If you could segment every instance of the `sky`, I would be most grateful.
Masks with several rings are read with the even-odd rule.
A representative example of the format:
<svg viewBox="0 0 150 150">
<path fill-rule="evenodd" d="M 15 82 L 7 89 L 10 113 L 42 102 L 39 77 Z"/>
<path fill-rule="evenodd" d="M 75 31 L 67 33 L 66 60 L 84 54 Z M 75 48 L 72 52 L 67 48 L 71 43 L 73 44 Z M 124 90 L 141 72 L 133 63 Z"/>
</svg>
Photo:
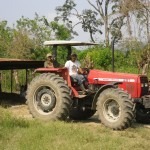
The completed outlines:
<svg viewBox="0 0 150 150">
<path fill-rule="evenodd" d="M 39 15 L 43 16 L 41 15 L 47 16 L 51 13 L 53 16 L 55 13 L 55 8 L 60 5 L 62 5 L 65 0 L 32 0 L 0 0 L 0 17 L 1 19 L 5 19 L 12 23 L 14 22 L 22 16 L 29 17 L 29 18 L 33 18 L 36 11 Z"/>
<path fill-rule="evenodd" d="M 65 0 L 0 0 L 0 21 L 3 20 L 7 20 L 9 26 L 12 26 L 16 21 L 17 20 L 21 18 L 21 16 L 27 17 L 31 19 L 34 18 L 35 14 L 35 12 L 39 14 L 39 16 L 46 16 L 46 19 L 47 17 L 49 21 L 52 21 L 56 14 L 55 8 L 64 4 Z M 81 27 L 77 27 L 76 30 L 81 34 L 77 37 L 75 37 L 75 40 L 79 40 L 86 41 L 90 40 L 89 35 L 85 33 L 82 32 Z M 86 0 L 75 0 L 75 1 L 77 4 L 78 9 L 80 10 L 88 8 L 89 6 Z M 85 40 L 86 38 L 88 40 Z M 84 40 L 82 40 L 83 38 Z"/>
</svg>

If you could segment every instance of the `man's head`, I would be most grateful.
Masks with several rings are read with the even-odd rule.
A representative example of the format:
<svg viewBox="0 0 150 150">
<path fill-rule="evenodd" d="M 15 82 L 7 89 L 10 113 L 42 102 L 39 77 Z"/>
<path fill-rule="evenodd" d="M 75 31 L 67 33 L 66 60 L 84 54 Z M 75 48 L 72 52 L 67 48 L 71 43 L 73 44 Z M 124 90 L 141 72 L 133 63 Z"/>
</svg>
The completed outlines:
<svg viewBox="0 0 150 150">
<path fill-rule="evenodd" d="M 49 53 L 45 56 L 48 58 L 48 57 L 52 57 L 52 55 L 53 54 Z"/>
<path fill-rule="evenodd" d="M 71 59 L 74 63 L 75 62 L 77 58 L 77 54 L 73 53 L 71 55 Z"/>
<path fill-rule="evenodd" d="M 51 53 L 48 53 L 46 56 L 47 60 L 51 60 L 52 62 L 53 58 L 53 57 Z"/>
</svg>

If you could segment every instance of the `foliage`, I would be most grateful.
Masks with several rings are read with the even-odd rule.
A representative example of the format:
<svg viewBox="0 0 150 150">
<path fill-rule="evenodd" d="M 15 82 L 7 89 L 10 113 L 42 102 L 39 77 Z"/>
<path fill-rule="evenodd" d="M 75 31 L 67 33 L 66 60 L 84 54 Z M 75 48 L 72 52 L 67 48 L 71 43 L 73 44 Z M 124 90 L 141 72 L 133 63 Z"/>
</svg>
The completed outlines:
<svg viewBox="0 0 150 150">
<path fill-rule="evenodd" d="M 11 28 L 7 26 L 7 21 L 3 20 L 5 21 L 1 21 L 0 24 L 0 57 L 7 57 L 8 53 L 9 53 L 8 50 L 10 46 L 10 44 L 12 40 L 12 29 Z"/>
<path fill-rule="evenodd" d="M 135 12 L 136 20 L 137 20 L 137 24 L 138 24 L 140 29 L 139 36 L 143 36 L 143 34 L 146 34 L 146 38 L 145 42 L 146 40 L 149 44 L 150 42 L 150 18 L 149 20 L 150 16 L 149 18 L 150 14 L 150 4 L 149 6 L 150 2 L 147 0 L 144 2 L 146 3 L 142 3 L 141 1 L 140 8 L 141 9 L 137 9 L 139 10 Z"/>
<path fill-rule="evenodd" d="M 149 0 L 121 0 L 120 3 L 120 11 L 126 18 L 125 22 L 126 24 L 128 34 L 129 38 L 130 39 L 134 38 L 133 37 L 141 40 L 142 41 L 143 41 L 143 37 L 145 42 L 146 41 L 150 42 L 150 30 L 149 26 L 150 24 L 149 17 L 150 13 L 149 8 L 150 8 L 150 4 Z M 135 26 L 136 28 L 136 34 L 138 35 L 135 35 Z M 132 20 L 136 19 L 135 20 L 135 21 Z"/>
<path fill-rule="evenodd" d="M 17 21 L 16 27 L 12 28 L 8 27 L 7 21 L 0 21 L 0 57 L 13 58 L 29 59 L 40 60 L 44 60 L 47 53 L 52 52 L 52 48 L 44 47 L 42 43 L 46 40 L 56 39 L 61 40 L 70 40 L 72 37 L 71 31 L 64 24 L 60 24 L 55 21 L 49 22 L 45 17 L 41 17 L 37 14 L 35 14 L 35 18 L 31 19 L 22 17 Z M 149 48 L 144 47 L 144 43 L 140 42 L 135 39 L 130 41 L 126 40 L 118 46 L 118 50 L 115 50 L 115 71 L 128 72 L 138 73 L 141 66 L 144 61 L 143 56 L 148 56 L 146 59 L 149 61 Z M 112 54 L 111 49 L 107 48 L 102 45 L 95 47 L 88 47 L 86 51 L 80 51 L 75 48 L 74 49 L 79 55 L 79 60 L 84 64 L 85 59 L 88 59 L 94 63 L 94 68 L 106 70 L 111 70 L 112 58 Z M 89 31 L 89 27 L 88 24 L 92 25 L 92 33 L 97 32 L 97 31 L 102 32 L 100 28 L 95 29 L 99 25 L 95 22 L 96 18 L 95 17 L 98 15 L 96 11 L 88 10 L 83 10 L 83 15 L 81 19 L 79 14 L 78 18 L 86 23 L 82 25 L 85 31 Z M 59 46 L 58 53 L 58 57 L 57 59 L 62 66 L 65 62 L 67 57 L 67 52 L 65 47 L 61 48 Z M 75 10 L 76 5 L 73 1 L 68 0 L 68 6 L 59 8 L 69 9 L 70 13 L 66 11 L 66 15 L 72 15 L 71 12 L 73 8 Z M 117 28 L 121 27 L 122 22 L 117 22 L 120 20 L 114 20 L 111 31 L 116 31 Z M 119 5 L 113 5 L 112 9 L 114 13 L 119 8 L 115 8 Z M 90 18 L 95 18 L 95 19 L 91 20 Z M 103 25 L 103 23 L 99 22 L 100 24 Z M 117 26 L 114 29 L 113 26 Z M 66 19 L 68 18 L 63 18 Z M 69 24 L 69 19 L 68 22 Z"/>
<path fill-rule="evenodd" d="M 24 34 L 22 35 L 26 35 L 26 33 L 28 38 L 31 42 L 31 45 L 24 44 L 24 46 L 27 46 L 29 51 L 26 56 L 26 57 L 34 59 L 39 59 L 37 60 L 45 59 L 45 56 L 48 51 L 49 51 L 47 48 L 43 47 L 43 42 L 47 40 L 58 39 L 58 40 L 62 40 L 71 39 L 71 35 L 69 30 L 63 25 L 59 24 L 56 22 L 55 21 L 49 22 L 47 20 L 44 16 L 42 17 L 41 17 L 37 14 L 35 14 L 35 18 L 33 19 L 26 18 L 22 17 L 21 19 L 17 21 L 17 26 L 18 32 L 23 32 Z M 18 48 L 19 48 L 21 49 L 22 48 L 18 46 Z M 27 50 L 25 51 L 27 52 Z"/>
<path fill-rule="evenodd" d="M 7 21 L 1 21 L 0 24 L 0 57 L 14 58 L 25 59 L 33 59 L 40 60 L 45 59 L 46 53 L 50 52 L 49 51 L 48 49 L 43 46 L 43 42 L 47 40 L 55 39 L 62 40 L 71 39 L 71 35 L 69 30 L 63 25 L 56 22 L 55 21 L 49 22 L 47 20 L 44 16 L 40 17 L 36 12 L 34 19 L 30 19 L 23 16 L 18 20 L 17 19 L 16 25 L 13 29 L 8 27 L 7 26 Z"/>
<path fill-rule="evenodd" d="M 35 18 L 33 19 L 26 18 L 22 16 L 23 17 L 18 20 L 17 21 L 16 29 L 20 32 L 28 34 L 29 38 L 32 39 L 32 43 L 33 42 L 35 47 L 33 48 L 36 48 L 42 46 L 44 41 L 46 40 L 50 40 L 51 34 L 51 29 L 45 25 L 44 21 L 44 17 L 40 17 L 36 12 L 35 14 Z"/>
<path fill-rule="evenodd" d="M 124 16 L 120 15 L 119 11 L 120 7 L 120 3 L 118 1 L 112 0 L 108 0 L 104 1 L 100 0 L 93 1 L 87 0 L 89 4 L 91 7 L 91 9 L 82 9 L 84 10 L 80 13 L 77 9 L 76 6 L 78 5 L 72 0 L 66 0 L 64 4 L 63 5 L 56 8 L 58 15 L 55 19 L 64 21 L 72 33 L 74 33 L 74 27 L 79 24 L 81 24 L 83 31 L 88 32 L 92 41 L 95 42 L 94 36 L 97 32 L 100 37 L 102 33 L 103 35 L 103 31 L 104 29 L 105 38 L 105 42 L 107 47 L 109 44 L 109 38 L 110 38 L 109 34 L 111 33 L 112 36 L 117 36 L 118 39 L 121 38 L 122 34 L 121 33 L 121 28 L 123 25 Z M 79 21 L 75 23 L 74 23 L 72 19 L 72 17 L 77 19 Z"/>
<path fill-rule="evenodd" d="M 139 0 L 119 0 L 121 1 L 115 0 L 94 0 L 96 1 L 87 0 L 88 4 L 89 2 L 90 9 L 84 9 L 80 12 L 78 9 L 77 5 L 74 0 L 65 0 L 64 4 L 61 6 L 56 7 L 57 15 L 58 16 L 54 19 L 57 21 L 62 20 L 64 23 L 73 34 L 74 35 L 78 34 L 78 33 L 75 29 L 76 25 L 81 25 L 82 28 L 84 32 L 88 32 L 92 41 L 95 42 L 97 35 L 99 40 L 100 38 L 101 40 L 101 34 L 104 34 L 104 41 L 106 46 L 109 46 L 111 37 L 116 37 L 117 41 L 123 38 L 123 32 L 122 27 L 125 27 L 127 31 L 126 34 L 130 39 L 134 37 L 138 39 L 142 38 L 141 40 L 143 40 L 142 36 L 147 37 L 146 38 L 148 42 L 150 41 L 150 37 L 149 16 L 150 11 L 149 10 L 149 1 L 147 0 L 143 1 Z M 133 23 L 140 27 L 136 29 L 137 34 L 136 36 L 133 27 Z M 138 20 L 134 22 L 133 21 L 134 19 Z M 73 21 L 76 20 L 76 22 Z"/>
<path fill-rule="evenodd" d="M 33 42 L 29 37 L 27 33 L 23 33 L 22 31 L 13 30 L 13 38 L 10 44 L 10 46 L 8 50 L 9 53 L 7 57 L 12 58 L 27 59 L 31 59 L 30 54 L 30 50 L 34 47 L 34 43 Z"/>
<path fill-rule="evenodd" d="M 112 68 L 112 53 L 111 49 L 103 47 L 104 46 L 97 46 L 95 47 L 89 48 L 88 50 L 80 52 L 79 55 L 79 60 L 80 58 L 83 63 L 85 61 L 83 60 L 87 57 L 88 57 L 92 60 L 94 64 L 94 68 L 96 68 L 106 70 L 111 70 Z M 118 68 L 122 66 L 120 65 L 125 66 L 127 62 L 126 61 L 127 59 L 125 54 L 118 50 L 116 50 L 115 53 L 115 67 Z"/>
<path fill-rule="evenodd" d="M 56 23 L 58 22 L 52 21 L 50 24 L 50 26 L 52 29 L 55 35 L 55 39 L 62 40 L 70 40 L 72 38 L 71 35 L 71 34 L 68 28 L 67 28 L 63 25 Z"/>
</svg>

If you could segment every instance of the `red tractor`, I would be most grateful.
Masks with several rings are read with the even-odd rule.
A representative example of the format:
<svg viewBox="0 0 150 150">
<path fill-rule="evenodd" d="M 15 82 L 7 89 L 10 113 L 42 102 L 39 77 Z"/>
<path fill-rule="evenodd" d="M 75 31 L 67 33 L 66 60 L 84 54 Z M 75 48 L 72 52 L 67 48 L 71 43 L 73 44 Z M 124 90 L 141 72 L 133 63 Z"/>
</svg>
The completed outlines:
<svg viewBox="0 0 150 150">
<path fill-rule="evenodd" d="M 85 84 L 86 88 L 90 90 L 86 95 L 81 95 L 81 90 L 78 85 L 77 81 L 72 81 L 70 77 L 66 68 L 39 68 L 35 70 L 38 74 L 31 82 L 28 87 L 26 96 L 29 109 L 33 117 L 44 120 L 65 120 L 69 117 L 74 120 L 84 120 L 89 118 L 94 115 L 96 111 L 102 123 L 106 126 L 113 129 L 118 130 L 122 130 L 128 128 L 135 118 L 137 122 L 144 123 L 150 123 L 150 106 L 149 85 L 147 76 L 134 74 L 108 72 L 94 69 L 86 71 L 87 72 Z M 57 57 L 57 46 L 65 46 L 68 51 L 68 57 L 72 51 L 72 46 L 78 46 L 97 45 L 94 43 L 87 43 L 72 41 L 47 41 L 43 44 L 50 46 L 53 46 L 53 53 L 56 59 Z"/>
</svg>

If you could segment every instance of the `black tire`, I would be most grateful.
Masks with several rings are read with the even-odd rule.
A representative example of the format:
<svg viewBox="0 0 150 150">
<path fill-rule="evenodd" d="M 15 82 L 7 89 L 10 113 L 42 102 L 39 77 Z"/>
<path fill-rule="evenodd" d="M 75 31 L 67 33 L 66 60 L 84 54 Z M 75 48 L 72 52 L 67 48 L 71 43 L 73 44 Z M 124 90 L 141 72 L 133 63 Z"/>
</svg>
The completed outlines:
<svg viewBox="0 0 150 150">
<path fill-rule="evenodd" d="M 47 73 L 43 73 L 45 74 L 41 74 L 33 79 L 30 84 L 27 90 L 27 97 L 26 95 L 28 107 L 33 117 L 44 120 L 64 120 L 68 117 L 70 109 L 72 102 L 70 95 L 70 91 L 68 87 L 65 83 L 63 79 L 59 76 L 55 74 Z"/>
<path fill-rule="evenodd" d="M 127 128 L 130 127 L 132 122 L 134 118 L 134 113 L 133 109 L 134 105 L 131 100 L 131 99 L 127 93 L 120 89 L 110 88 L 103 91 L 98 98 L 97 106 L 97 110 L 98 112 L 99 118 L 104 125 L 115 130 L 122 130 Z"/>
<path fill-rule="evenodd" d="M 75 120 L 85 120 L 91 117 L 95 114 L 96 111 L 94 110 L 86 109 L 84 110 L 80 108 L 71 108 L 70 115 L 69 114 L 70 119 Z"/>
<path fill-rule="evenodd" d="M 142 104 L 138 103 L 136 105 L 136 117 L 135 118 L 137 123 L 148 124 L 150 123 L 150 109 L 145 109 L 145 108 Z"/>
</svg>

